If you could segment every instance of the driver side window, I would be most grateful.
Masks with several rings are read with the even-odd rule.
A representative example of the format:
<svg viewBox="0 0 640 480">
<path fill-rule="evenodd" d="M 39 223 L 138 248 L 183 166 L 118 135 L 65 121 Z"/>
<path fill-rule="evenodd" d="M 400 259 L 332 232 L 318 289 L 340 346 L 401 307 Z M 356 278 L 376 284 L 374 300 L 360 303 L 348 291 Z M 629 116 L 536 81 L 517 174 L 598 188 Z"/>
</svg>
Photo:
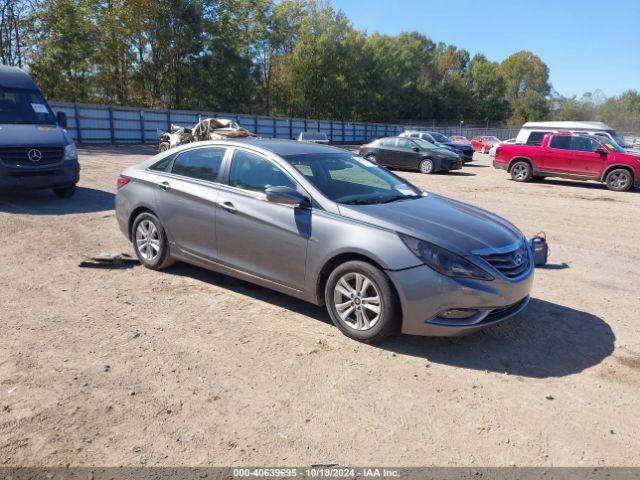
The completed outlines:
<svg viewBox="0 0 640 480">
<path fill-rule="evenodd" d="M 412 147 L 410 146 L 412 146 L 410 141 L 404 138 L 400 138 L 399 137 L 397 146 L 400 148 L 405 148 L 407 149 Z"/>
<path fill-rule="evenodd" d="M 233 155 L 229 176 L 229 185 L 246 190 L 263 193 L 268 188 L 275 186 L 284 186 L 296 189 L 296 183 L 281 169 L 276 165 L 262 156 L 245 151 L 237 149 Z"/>
</svg>

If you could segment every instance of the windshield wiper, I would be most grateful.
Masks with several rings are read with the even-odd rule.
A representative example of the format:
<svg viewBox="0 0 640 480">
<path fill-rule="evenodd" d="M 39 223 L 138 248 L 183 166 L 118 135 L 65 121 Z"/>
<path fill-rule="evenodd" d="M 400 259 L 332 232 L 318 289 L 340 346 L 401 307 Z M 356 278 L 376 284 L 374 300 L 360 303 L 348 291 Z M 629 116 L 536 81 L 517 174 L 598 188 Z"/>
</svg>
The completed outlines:
<svg viewBox="0 0 640 480">
<path fill-rule="evenodd" d="M 352 200 L 341 202 L 341 203 L 349 205 L 366 205 L 376 203 L 380 203 L 374 200 L 358 199 L 354 199 Z"/>
<path fill-rule="evenodd" d="M 409 199 L 421 198 L 421 196 L 417 195 L 398 195 L 391 197 L 380 202 L 378 203 L 389 203 L 400 200 Z"/>
</svg>

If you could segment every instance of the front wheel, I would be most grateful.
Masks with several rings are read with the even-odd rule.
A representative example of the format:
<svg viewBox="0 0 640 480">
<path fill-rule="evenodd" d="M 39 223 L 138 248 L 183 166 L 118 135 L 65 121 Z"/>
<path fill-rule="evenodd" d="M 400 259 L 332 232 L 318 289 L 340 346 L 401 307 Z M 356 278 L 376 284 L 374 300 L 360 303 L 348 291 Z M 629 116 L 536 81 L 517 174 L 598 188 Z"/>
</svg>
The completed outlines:
<svg viewBox="0 0 640 480">
<path fill-rule="evenodd" d="M 153 270 L 158 270 L 166 268 L 172 264 L 174 260 L 170 257 L 166 234 L 158 218 L 150 212 L 144 212 L 137 216 L 132 227 L 132 238 L 134 250 L 142 265 Z"/>
<path fill-rule="evenodd" d="M 607 174 L 605 181 L 607 188 L 613 191 L 621 192 L 629 190 L 633 184 L 633 176 L 628 170 L 624 169 L 615 169 Z"/>
<path fill-rule="evenodd" d="M 360 261 L 349 261 L 339 266 L 330 274 L 325 289 L 325 300 L 328 312 L 334 324 L 347 336 L 358 341 L 369 342 L 378 342 L 395 334 L 400 324 L 401 312 L 398 299 L 389 279 L 381 270 L 368 263 Z"/>
<path fill-rule="evenodd" d="M 56 196 L 60 198 L 69 198 L 73 196 L 76 190 L 76 186 L 74 185 L 72 186 L 60 188 L 54 188 L 53 191 L 55 195 Z"/>
<path fill-rule="evenodd" d="M 518 182 L 526 182 L 531 180 L 533 176 L 531 165 L 527 162 L 521 161 L 514 164 L 511 169 L 511 175 L 512 179 Z"/>
<path fill-rule="evenodd" d="M 432 160 L 430 159 L 423 159 L 420 164 L 419 167 L 420 172 L 424 174 L 430 174 L 434 172 L 434 164 Z"/>
</svg>

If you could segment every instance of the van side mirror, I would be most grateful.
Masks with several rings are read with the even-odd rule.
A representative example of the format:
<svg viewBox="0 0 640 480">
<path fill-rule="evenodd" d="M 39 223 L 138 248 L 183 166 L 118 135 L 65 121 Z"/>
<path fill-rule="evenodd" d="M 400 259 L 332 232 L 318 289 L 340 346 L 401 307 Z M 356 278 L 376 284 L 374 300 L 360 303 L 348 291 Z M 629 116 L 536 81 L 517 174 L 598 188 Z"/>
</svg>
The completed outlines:
<svg viewBox="0 0 640 480">
<path fill-rule="evenodd" d="M 293 206 L 297 207 L 306 208 L 310 206 L 310 202 L 308 198 L 293 188 L 284 186 L 274 186 L 266 189 L 265 193 L 268 201 L 270 202 Z"/>
<path fill-rule="evenodd" d="M 66 129 L 67 127 L 67 116 L 65 112 L 59 111 L 57 114 L 57 122 L 59 126 Z"/>
</svg>

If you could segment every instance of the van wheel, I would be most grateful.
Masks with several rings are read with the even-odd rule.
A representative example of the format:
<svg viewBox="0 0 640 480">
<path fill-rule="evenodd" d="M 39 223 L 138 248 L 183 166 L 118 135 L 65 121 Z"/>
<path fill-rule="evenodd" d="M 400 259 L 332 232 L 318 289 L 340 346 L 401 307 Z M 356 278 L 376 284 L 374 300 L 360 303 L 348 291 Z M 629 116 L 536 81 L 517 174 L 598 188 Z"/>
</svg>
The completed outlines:
<svg viewBox="0 0 640 480">
<path fill-rule="evenodd" d="M 526 182 L 531 180 L 533 176 L 532 171 L 531 165 L 527 162 L 523 161 L 519 161 L 514 164 L 511 169 L 511 175 L 512 179 L 518 182 Z"/>
<path fill-rule="evenodd" d="M 144 212 L 137 216 L 133 223 L 131 235 L 134 250 L 142 265 L 153 270 L 160 270 L 168 267 L 174 263 L 173 259 L 169 255 L 168 243 L 164 229 L 157 217 L 149 212 Z"/>
<path fill-rule="evenodd" d="M 633 184 L 633 176 L 628 170 L 624 169 L 615 169 L 608 173 L 605 181 L 607 188 L 611 190 L 620 192 L 629 190 Z"/>
<path fill-rule="evenodd" d="M 336 267 L 328 278 L 325 288 L 325 300 L 328 312 L 334 324 L 347 336 L 358 341 L 369 342 L 377 342 L 387 338 L 397 333 L 401 318 L 401 311 L 398 299 L 389 279 L 381 270 L 368 263 L 360 261 L 350 261 Z"/>
<path fill-rule="evenodd" d="M 434 164 L 432 160 L 430 159 L 425 159 L 420 162 L 419 169 L 421 173 L 425 174 L 429 174 L 433 173 L 434 169 Z"/>
<path fill-rule="evenodd" d="M 60 198 L 69 198 L 73 196 L 76 190 L 76 186 L 74 185 L 72 186 L 60 188 L 54 188 L 53 191 L 55 195 L 56 196 Z"/>
</svg>

